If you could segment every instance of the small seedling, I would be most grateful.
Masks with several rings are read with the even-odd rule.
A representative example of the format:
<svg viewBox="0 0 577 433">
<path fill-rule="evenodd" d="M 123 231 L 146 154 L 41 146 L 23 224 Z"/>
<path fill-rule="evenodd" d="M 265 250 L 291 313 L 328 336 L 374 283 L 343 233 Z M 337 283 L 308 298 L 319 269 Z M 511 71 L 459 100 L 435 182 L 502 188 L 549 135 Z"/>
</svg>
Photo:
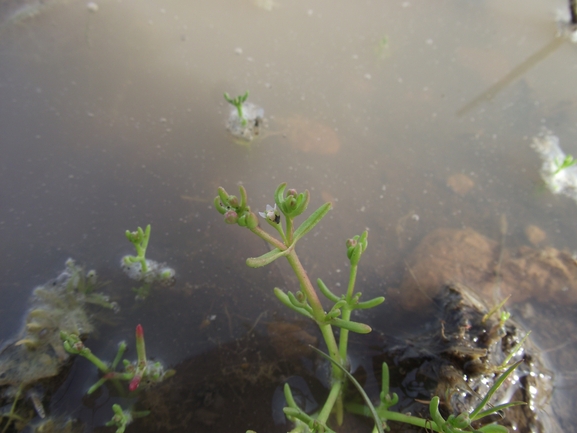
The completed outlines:
<svg viewBox="0 0 577 433">
<path fill-rule="evenodd" d="M 247 121 L 244 115 L 242 106 L 247 99 L 250 92 L 246 91 L 245 94 L 238 96 L 235 98 L 231 98 L 229 94 L 225 92 L 224 95 L 225 100 L 236 108 L 238 113 L 239 118 L 243 127 L 247 127 Z"/>
<path fill-rule="evenodd" d="M 127 230 L 125 234 L 128 240 L 135 246 L 137 256 L 128 255 L 124 256 L 121 261 L 121 265 L 125 273 L 131 278 L 142 283 L 140 287 L 132 289 L 137 295 L 136 300 L 144 300 L 149 296 L 153 283 L 158 282 L 165 286 L 171 286 L 175 281 L 175 271 L 171 268 L 155 261 L 146 258 L 146 252 L 150 237 L 151 227 L 149 223 L 144 231 L 140 226 L 134 233 Z"/>
<path fill-rule="evenodd" d="M 561 172 L 561 171 L 577 164 L 577 160 L 571 155 L 569 154 L 560 162 L 557 160 L 555 160 L 557 167 L 553 174 L 553 176 L 554 176 Z"/>
<path fill-rule="evenodd" d="M 150 411 L 144 411 L 134 412 L 130 410 L 123 410 L 121 406 L 117 404 L 113 404 L 112 408 L 114 413 L 112 419 L 105 424 L 108 427 L 117 427 L 116 433 L 124 433 L 126 428 L 134 419 L 146 416 L 150 414 Z"/>
<path fill-rule="evenodd" d="M 134 246 L 137 252 L 137 256 L 132 256 L 128 255 L 123 258 L 124 263 L 128 265 L 135 263 L 139 263 L 141 267 L 141 271 L 144 275 L 148 272 L 148 268 L 147 261 L 145 257 L 146 251 L 148 244 L 150 236 L 151 227 L 149 223 L 144 231 L 141 227 L 137 227 L 137 231 L 133 232 L 126 230 L 125 234 L 127 238 Z"/>
</svg>

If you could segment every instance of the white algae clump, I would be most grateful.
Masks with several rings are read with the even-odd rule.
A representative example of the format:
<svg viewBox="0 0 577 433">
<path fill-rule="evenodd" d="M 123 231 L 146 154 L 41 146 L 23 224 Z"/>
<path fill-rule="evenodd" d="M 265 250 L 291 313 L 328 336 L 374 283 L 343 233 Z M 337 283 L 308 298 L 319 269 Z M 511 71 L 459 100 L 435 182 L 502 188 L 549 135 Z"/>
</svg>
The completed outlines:
<svg viewBox="0 0 577 433">
<path fill-rule="evenodd" d="M 242 108 L 243 118 L 239 117 L 238 109 L 233 108 L 230 113 L 226 126 L 227 130 L 236 138 L 249 142 L 258 136 L 263 125 L 264 119 L 264 110 L 254 104 L 249 102 L 242 103 Z"/>
<path fill-rule="evenodd" d="M 555 194 L 562 194 L 572 198 L 573 200 L 577 201 L 577 166 L 573 165 L 563 167 L 564 162 L 573 157 L 566 155 L 561 148 L 559 142 L 559 138 L 547 129 L 543 129 L 541 133 L 533 139 L 532 147 L 538 152 L 543 162 L 540 172 L 541 177 L 551 192 Z"/>
</svg>

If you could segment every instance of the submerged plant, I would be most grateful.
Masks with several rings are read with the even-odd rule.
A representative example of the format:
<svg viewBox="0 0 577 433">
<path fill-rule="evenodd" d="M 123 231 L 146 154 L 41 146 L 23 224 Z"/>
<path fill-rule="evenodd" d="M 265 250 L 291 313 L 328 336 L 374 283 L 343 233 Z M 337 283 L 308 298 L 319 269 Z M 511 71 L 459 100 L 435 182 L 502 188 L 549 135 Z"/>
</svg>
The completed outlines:
<svg viewBox="0 0 577 433">
<path fill-rule="evenodd" d="M 247 126 L 247 120 L 243 111 L 243 105 L 246 101 L 250 92 L 246 91 L 243 95 L 240 95 L 235 98 L 231 98 L 229 94 L 225 91 L 224 96 L 225 100 L 236 108 L 238 116 L 243 127 Z"/>
<path fill-rule="evenodd" d="M 374 308 L 384 301 L 384 297 L 378 297 L 364 302 L 360 301 L 361 293 L 354 291 L 359 261 L 368 246 L 368 231 L 353 237 L 346 242 L 347 254 L 350 264 L 349 281 L 345 295 L 336 295 L 320 279 L 316 279 L 319 290 L 333 305 L 326 313 L 317 293 L 298 257 L 295 248 L 298 241 L 318 224 L 331 208 L 330 202 L 322 205 L 296 228 L 294 219 L 304 213 L 311 199 L 308 190 L 300 193 L 293 189 L 286 190 L 287 184 L 283 183 L 276 189 L 274 206 L 266 205 L 265 212 L 259 212 L 260 217 L 276 230 L 279 237 L 274 237 L 260 227 L 258 217 L 249 206 L 245 188 L 240 185 L 240 197 L 228 194 L 221 186 L 214 201 L 217 211 L 223 215 L 226 223 L 245 227 L 271 245 L 272 249 L 259 257 L 246 259 L 247 265 L 255 268 L 267 265 L 279 258 L 285 257 L 299 280 L 300 289 L 294 293 L 275 288 L 274 293 L 284 305 L 314 321 L 322 333 L 328 352 L 326 356 L 332 364 L 330 389 L 326 400 L 320 410 L 313 414 L 308 414 L 296 404 L 289 385 L 285 384 L 284 392 L 288 407 L 284 408 L 285 416 L 296 425 L 291 432 L 333 432 L 328 424 L 329 416 L 334 413 L 338 425 L 342 424 L 344 410 L 373 417 L 376 431 L 382 432 L 388 420 L 398 421 L 445 433 L 458 433 L 467 431 L 504 432 L 507 428 L 493 424 L 489 424 L 475 431 L 471 426 L 472 422 L 517 403 L 502 405 L 483 411 L 493 393 L 518 364 L 512 365 L 497 381 L 474 411 L 443 419 L 438 410 L 439 398 L 434 396 L 430 403 L 431 420 L 398 413 L 390 410 L 398 401 L 396 394 L 389 395 L 388 366 L 383 362 L 383 380 L 379 406 L 375 409 L 360 386 L 348 372 L 348 332 L 367 333 L 372 330 L 368 325 L 350 320 L 352 310 Z M 365 399 L 365 405 L 344 404 L 343 391 L 347 379 L 357 387 Z M 337 337 L 332 326 L 340 327 L 340 331 Z"/>
<path fill-rule="evenodd" d="M 102 378 L 89 388 L 87 392 L 90 395 L 106 382 L 110 380 L 117 383 L 118 380 L 129 381 L 129 391 L 132 392 L 136 390 L 143 381 L 150 383 L 157 383 L 174 375 L 175 370 L 165 370 L 161 363 L 151 361 L 146 358 L 145 343 L 142 325 L 138 324 L 136 328 L 136 339 L 137 361 L 132 363 L 127 360 L 123 360 L 124 372 L 115 372 L 116 368 L 122 357 L 126 349 L 126 343 L 123 341 L 119 343 L 118 352 L 111 364 L 106 363 L 92 353 L 90 349 L 86 347 L 78 335 L 61 332 L 61 338 L 63 342 L 64 349 L 70 354 L 81 355 L 94 364 L 103 374 Z"/>
<path fill-rule="evenodd" d="M 136 418 L 147 416 L 151 411 L 142 411 L 136 412 L 129 410 L 123 410 L 119 404 L 113 404 L 112 408 L 114 413 L 112 419 L 105 424 L 108 427 L 117 427 L 116 433 L 123 433 L 128 425 Z"/>
</svg>

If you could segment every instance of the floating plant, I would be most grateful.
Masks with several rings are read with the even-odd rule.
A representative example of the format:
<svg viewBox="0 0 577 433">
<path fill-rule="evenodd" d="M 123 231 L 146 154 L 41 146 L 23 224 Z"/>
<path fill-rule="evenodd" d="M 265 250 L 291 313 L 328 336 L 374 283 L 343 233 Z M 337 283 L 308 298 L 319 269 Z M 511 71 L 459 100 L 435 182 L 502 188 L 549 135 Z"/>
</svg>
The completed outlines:
<svg viewBox="0 0 577 433">
<path fill-rule="evenodd" d="M 124 272 L 132 279 L 142 283 L 140 287 L 132 289 L 136 294 L 136 300 L 144 300 L 149 296 L 153 283 L 159 283 L 164 286 L 169 286 L 175 283 L 175 273 L 174 269 L 145 257 L 150 237 L 151 227 L 149 223 L 144 231 L 140 226 L 135 232 L 126 231 L 125 234 L 128 240 L 135 246 L 137 256 L 127 255 L 121 259 L 121 265 Z"/>
</svg>

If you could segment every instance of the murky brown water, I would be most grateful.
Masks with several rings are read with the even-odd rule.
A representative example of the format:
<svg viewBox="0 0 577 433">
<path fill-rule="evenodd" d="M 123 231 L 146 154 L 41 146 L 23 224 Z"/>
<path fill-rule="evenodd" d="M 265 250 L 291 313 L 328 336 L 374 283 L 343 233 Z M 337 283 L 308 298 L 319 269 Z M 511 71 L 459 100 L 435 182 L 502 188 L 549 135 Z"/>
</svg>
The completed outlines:
<svg viewBox="0 0 577 433">
<path fill-rule="evenodd" d="M 264 244 L 239 228 L 225 226 L 211 204 L 219 184 L 231 192 L 241 181 L 247 188 L 254 209 L 263 210 L 279 182 L 312 192 L 312 208 L 329 199 L 335 206 L 328 218 L 299 245 L 300 258 L 315 278 L 320 275 L 329 286 L 346 285 L 345 238 L 370 229 L 370 248 L 363 258 L 359 283 L 366 297 L 393 291 L 402 281 L 408 256 L 424 237 L 435 229 L 469 227 L 501 243 L 500 220 L 507 216 L 506 246 L 511 248 L 529 244 L 524 229 L 533 223 L 547 234 L 541 245 L 576 251 L 575 202 L 549 193 L 539 182 L 540 160 L 529 144 L 543 125 L 555 131 L 567 153 L 576 154 L 577 92 L 573 83 L 577 66 L 576 45 L 556 42 L 556 10 L 566 11 L 565 1 L 404 1 L 390 2 L 214 0 L 210 1 L 100 0 L 89 7 L 85 1 L 0 1 L 0 11 L 5 17 L 0 26 L 0 307 L 0 340 L 7 340 L 19 329 L 31 289 L 58 275 L 68 257 L 97 270 L 110 283 L 107 289 L 122 305 L 117 324 L 104 324 L 90 345 L 102 353 L 113 353 L 118 340 L 131 338 L 135 323 L 144 324 L 149 354 L 173 365 L 242 337 L 266 309 L 256 329 L 263 333 L 274 312 L 282 310 L 272 295 L 273 285 L 292 288 L 293 279 L 283 263 L 261 271 L 244 268 L 244 258 L 264 252 Z M 534 330 L 535 340 L 547 350 L 559 384 L 552 400 L 564 430 L 575 432 L 573 414 L 575 346 L 565 335 L 575 333 L 574 306 L 546 305 L 530 300 L 515 307 Z M 141 305 L 132 303 L 131 282 L 120 272 L 119 259 L 131 251 L 123 231 L 151 223 L 150 258 L 168 263 L 177 270 L 177 285 Z M 229 109 L 221 94 L 239 95 L 249 89 L 249 100 L 264 108 L 269 132 L 246 147 L 235 144 L 224 129 Z M 96 376 L 87 377 L 76 364 L 69 392 L 60 391 L 56 407 L 97 427 L 111 416 L 108 396 L 84 404 L 77 401 Z M 378 310 L 366 315 L 375 326 L 404 330 L 414 324 L 384 320 Z M 272 409 L 266 406 L 257 417 L 270 417 Z M 541 51 L 536 60 L 524 68 L 525 61 Z"/>
</svg>

